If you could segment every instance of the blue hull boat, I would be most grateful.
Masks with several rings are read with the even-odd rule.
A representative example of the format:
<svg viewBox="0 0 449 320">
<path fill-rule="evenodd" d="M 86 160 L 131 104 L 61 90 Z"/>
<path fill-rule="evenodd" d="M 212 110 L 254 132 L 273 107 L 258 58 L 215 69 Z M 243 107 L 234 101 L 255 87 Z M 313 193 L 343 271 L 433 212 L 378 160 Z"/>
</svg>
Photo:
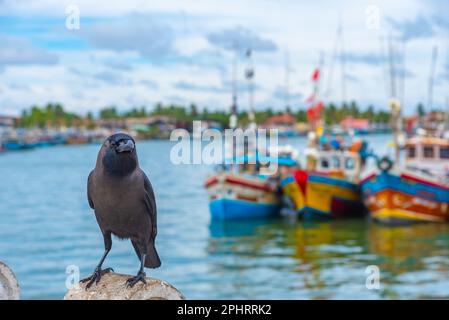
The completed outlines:
<svg viewBox="0 0 449 320">
<path fill-rule="evenodd" d="M 261 218 L 275 216 L 279 214 L 281 206 L 277 204 L 261 203 L 252 202 L 241 200 L 231 199 L 227 199 L 223 198 L 210 201 L 209 205 L 211 216 L 213 220 L 223 220 L 246 219 Z"/>
<path fill-rule="evenodd" d="M 31 149 L 37 146 L 33 143 L 18 142 L 16 141 L 5 141 L 7 142 L 3 142 L 3 147 L 5 150 L 12 151 L 22 150 Z"/>
</svg>

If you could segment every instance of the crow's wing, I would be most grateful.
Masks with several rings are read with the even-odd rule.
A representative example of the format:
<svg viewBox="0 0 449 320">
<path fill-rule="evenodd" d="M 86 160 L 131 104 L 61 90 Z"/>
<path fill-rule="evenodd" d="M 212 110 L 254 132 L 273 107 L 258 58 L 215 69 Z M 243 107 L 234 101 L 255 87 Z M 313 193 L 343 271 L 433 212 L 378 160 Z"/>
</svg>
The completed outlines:
<svg viewBox="0 0 449 320">
<path fill-rule="evenodd" d="M 92 209 L 94 209 L 94 204 L 92 198 L 92 180 L 93 170 L 89 175 L 88 179 L 87 190 L 87 195 L 89 204 Z"/>
<path fill-rule="evenodd" d="M 144 180 L 145 198 L 145 202 L 148 209 L 148 212 L 150 216 L 152 225 L 152 239 L 155 239 L 157 234 L 157 212 L 156 201 L 153 189 L 151 184 L 148 178 L 144 172 L 142 171 L 143 178 Z"/>
</svg>

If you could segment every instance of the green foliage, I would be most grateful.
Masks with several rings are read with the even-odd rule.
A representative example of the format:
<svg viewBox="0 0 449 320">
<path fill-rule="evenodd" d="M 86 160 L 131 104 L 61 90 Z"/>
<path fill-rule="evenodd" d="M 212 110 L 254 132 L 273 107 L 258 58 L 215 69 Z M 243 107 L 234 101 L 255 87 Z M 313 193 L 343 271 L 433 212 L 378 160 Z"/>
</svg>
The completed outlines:
<svg viewBox="0 0 449 320">
<path fill-rule="evenodd" d="M 54 127 L 69 126 L 73 124 L 74 120 L 78 120 L 82 118 L 74 113 L 64 111 L 63 106 L 59 104 L 48 103 L 45 107 L 40 107 L 36 105 L 32 106 L 30 110 L 23 110 L 20 125 L 24 127 L 37 127 L 41 128 L 48 127 Z"/>
<path fill-rule="evenodd" d="M 194 104 L 186 106 L 172 104 L 164 105 L 158 102 L 150 111 L 145 106 L 135 107 L 121 113 L 116 106 L 109 106 L 100 110 L 98 114 L 98 119 L 109 119 L 140 118 L 154 116 L 167 116 L 175 123 L 181 123 L 186 124 L 190 123 L 194 120 L 209 120 L 217 122 L 225 128 L 229 125 L 230 110 L 220 110 L 210 111 L 207 107 L 201 108 Z M 84 117 L 65 111 L 62 105 L 57 103 L 53 104 L 50 103 L 43 107 L 33 106 L 29 109 L 22 112 L 22 117 L 20 125 L 26 127 L 55 127 L 77 125 L 81 124 L 86 125 L 90 128 L 94 128 L 94 115 L 91 111 Z M 337 124 L 346 117 L 351 116 L 355 118 L 368 118 L 371 122 L 382 123 L 388 123 L 390 115 L 389 112 L 382 110 L 375 110 L 373 106 L 363 109 L 354 101 L 349 104 L 345 104 L 339 107 L 335 103 L 330 103 L 323 109 L 323 116 L 326 124 L 329 125 Z M 255 111 L 255 118 L 258 125 L 264 122 L 271 116 L 282 113 L 281 111 L 275 112 L 270 108 L 262 110 Z M 307 111 L 304 109 L 293 109 L 292 113 L 298 122 L 307 122 Z M 238 121 L 241 126 L 248 125 L 248 114 L 244 109 L 238 113 Z M 418 106 L 418 111 L 424 110 Z"/>
<path fill-rule="evenodd" d="M 115 106 L 110 106 L 112 107 L 107 107 L 101 110 L 100 109 L 99 115 L 100 119 L 115 119 L 119 118 L 119 116 L 117 110 Z"/>
</svg>

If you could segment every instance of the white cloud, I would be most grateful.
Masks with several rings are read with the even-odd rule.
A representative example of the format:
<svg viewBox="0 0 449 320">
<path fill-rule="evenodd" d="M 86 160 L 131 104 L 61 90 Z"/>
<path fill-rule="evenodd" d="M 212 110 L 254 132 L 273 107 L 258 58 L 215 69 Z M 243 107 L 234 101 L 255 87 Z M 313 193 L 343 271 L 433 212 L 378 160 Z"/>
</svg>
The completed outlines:
<svg viewBox="0 0 449 320">
<path fill-rule="evenodd" d="M 41 49 L 33 45 L 25 39 L 15 36 L 0 34 L 0 66 L 11 65 L 45 64 L 51 65 L 57 63 L 58 59 L 57 55 L 46 50 Z"/>
<path fill-rule="evenodd" d="M 287 0 L 209 1 L 204 0 L 130 1 L 75 1 L 81 12 L 81 31 L 69 33 L 73 40 L 87 41 L 87 47 L 53 48 L 47 43 L 68 37 L 64 27 L 65 6 L 74 1 L 0 1 L 0 10 L 11 16 L 29 17 L 27 28 L 17 27 L 22 33 L 2 36 L 9 41 L 0 41 L 0 70 L 2 77 L 0 112 L 17 112 L 31 104 L 58 100 L 74 111 L 97 109 L 108 104 L 127 107 L 133 104 L 152 104 L 159 101 L 185 103 L 194 102 L 214 108 L 228 108 L 231 100 L 229 93 L 233 55 L 227 50 L 232 39 L 238 39 L 242 46 L 255 44 L 254 61 L 256 69 L 256 105 L 260 108 L 270 104 L 279 108 L 284 107 L 279 91 L 284 82 L 284 51 L 288 49 L 292 71 L 290 75 L 291 103 L 294 108 L 302 104 L 298 95 L 307 96 L 311 90 L 310 75 L 318 63 L 320 52 L 324 52 L 325 62 L 323 74 L 327 80 L 330 59 L 334 45 L 339 16 L 343 24 L 344 46 L 346 54 L 347 100 L 354 99 L 365 105 L 371 103 L 384 108 L 387 100 L 385 66 L 381 56 L 379 39 L 391 32 L 406 34 L 411 41 L 407 42 L 406 67 L 414 76 L 406 79 L 406 110 L 414 110 L 417 101 L 426 101 L 431 49 L 435 43 L 441 44 L 437 70 L 442 70 L 445 62 L 444 38 L 448 33 L 441 15 L 442 1 L 409 0 L 389 1 L 384 0 L 342 1 L 319 0 L 311 2 Z M 379 30 L 366 28 L 366 7 L 377 4 L 380 15 Z M 341 98 L 339 67 L 335 66 L 332 86 L 327 99 L 339 102 Z M 449 82 L 442 77 L 435 89 L 435 102 L 444 102 Z M 33 26 L 34 17 L 52 17 L 57 26 L 43 31 L 38 19 Z M 240 88 L 245 86 L 243 72 L 246 62 L 242 56 L 238 59 L 238 78 Z M 247 95 L 242 89 L 239 98 L 241 108 L 245 110 Z M 419 21 L 426 21 L 427 27 L 423 30 Z M 24 87 L 30 90 L 23 95 Z"/>
</svg>

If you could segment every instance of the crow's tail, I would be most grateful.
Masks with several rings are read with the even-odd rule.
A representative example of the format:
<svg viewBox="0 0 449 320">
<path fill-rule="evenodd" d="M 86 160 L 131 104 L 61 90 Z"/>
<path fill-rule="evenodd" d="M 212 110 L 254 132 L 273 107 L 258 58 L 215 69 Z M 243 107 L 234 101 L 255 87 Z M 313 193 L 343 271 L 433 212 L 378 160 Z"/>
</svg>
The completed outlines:
<svg viewBox="0 0 449 320">
<path fill-rule="evenodd" d="M 150 242 L 152 243 L 148 244 L 148 248 L 145 259 L 144 266 L 148 268 L 158 268 L 161 264 L 161 262 L 158 254 L 155 247 L 154 242 Z M 133 246 L 139 259 L 140 260 L 141 260 L 141 256 L 140 251 L 137 245 L 133 240 L 132 242 Z"/>
<path fill-rule="evenodd" d="M 148 248 L 145 261 L 145 267 L 150 268 L 156 268 L 160 267 L 161 263 L 160 259 L 155 247 L 154 243 L 153 243 L 149 245 Z"/>
</svg>

